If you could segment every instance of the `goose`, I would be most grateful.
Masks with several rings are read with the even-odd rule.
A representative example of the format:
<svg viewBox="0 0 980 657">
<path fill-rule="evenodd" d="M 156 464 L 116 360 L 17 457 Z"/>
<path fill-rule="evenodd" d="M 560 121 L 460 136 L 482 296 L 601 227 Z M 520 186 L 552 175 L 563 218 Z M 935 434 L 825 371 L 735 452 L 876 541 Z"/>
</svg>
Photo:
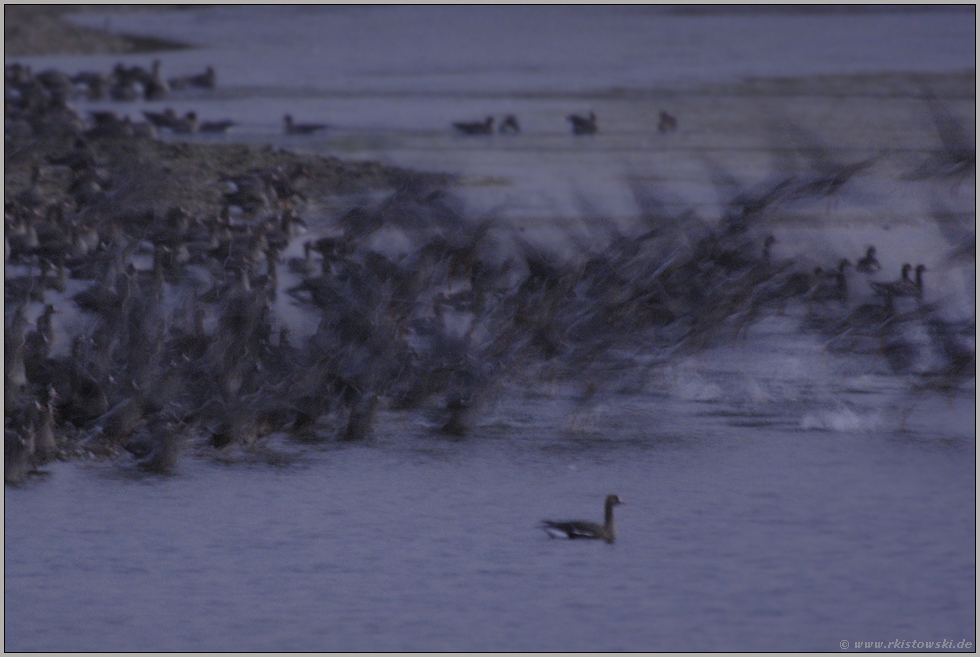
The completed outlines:
<svg viewBox="0 0 980 657">
<path fill-rule="evenodd" d="M 325 130 L 328 126 L 325 124 L 295 124 L 290 114 L 284 115 L 285 133 L 290 135 L 299 134 L 311 134 L 320 130 Z"/>
<path fill-rule="evenodd" d="M 665 111 L 661 111 L 660 113 L 658 125 L 658 131 L 663 134 L 677 130 L 677 118 Z"/>
<path fill-rule="evenodd" d="M 147 111 L 142 112 L 146 119 L 158 128 L 171 128 L 180 119 L 172 107 L 167 107 L 162 113 L 158 113 Z"/>
<path fill-rule="evenodd" d="M 923 288 L 922 273 L 928 269 L 925 265 L 919 264 L 915 269 L 915 281 L 909 280 L 909 273 L 911 270 L 911 265 L 907 263 L 902 266 L 902 276 L 899 280 L 889 283 L 873 283 L 871 284 L 876 294 L 889 298 L 900 297 L 917 297 L 921 298 Z"/>
<path fill-rule="evenodd" d="M 875 256 L 876 252 L 876 248 L 870 245 L 867 249 L 866 255 L 857 261 L 856 270 L 863 273 L 872 273 L 879 270 L 881 266 Z"/>
<path fill-rule="evenodd" d="M 572 133 L 575 135 L 580 135 L 595 134 L 597 131 L 597 122 L 596 115 L 591 110 L 588 117 L 582 117 L 574 114 L 566 117 L 568 121 L 572 123 Z"/>
<path fill-rule="evenodd" d="M 193 87 L 212 89 L 216 87 L 216 74 L 214 68 L 209 65 L 206 69 L 204 73 L 187 77 L 187 84 Z"/>
<path fill-rule="evenodd" d="M 170 87 L 160 74 L 160 68 L 161 64 L 160 60 L 155 60 L 152 66 L 152 70 L 149 75 L 144 78 L 143 82 L 145 99 L 149 101 L 166 99 L 170 94 Z"/>
<path fill-rule="evenodd" d="M 35 407 L 36 411 L 34 419 L 35 439 L 35 448 L 40 461 L 49 461 L 57 454 L 57 444 L 53 429 L 53 411 L 56 394 L 51 394 L 47 403 L 42 405 L 39 401 L 35 400 Z"/>
<path fill-rule="evenodd" d="M 23 430 L 23 435 L 5 428 L 4 447 L 5 483 L 15 485 L 23 483 L 33 466 L 33 461 L 35 450 L 35 438 L 33 426 L 27 425 Z"/>
<path fill-rule="evenodd" d="M 454 128 L 467 135 L 478 135 L 491 134 L 493 122 L 494 120 L 492 116 L 488 116 L 484 122 L 459 122 L 453 123 Z"/>
<path fill-rule="evenodd" d="M 552 538 L 587 539 L 602 539 L 611 544 L 615 541 L 616 534 L 613 513 L 613 507 L 624 503 L 616 494 L 609 494 L 605 500 L 605 520 L 604 524 L 578 520 L 572 521 L 557 522 L 548 520 L 542 521 L 541 528 Z"/>
<path fill-rule="evenodd" d="M 175 120 L 170 126 L 174 133 L 181 134 L 193 134 L 198 132 L 200 124 L 195 112 L 191 111 L 192 112 L 187 112 L 184 118 Z"/>
<path fill-rule="evenodd" d="M 232 120 L 224 119 L 226 120 L 212 121 L 206 121 L 201 123 L 198 130 L 203 133 L 225 133 L 229 128 L 233 127 L 237 124 Z"/>
<path fill-rule="evenodd" d="M 817 281 L 816 285 L 807 293 L 807 298 L 812 301 L 837 301 L 846 304 L 848 295 L 846 269 L 852 265 L 847 258 L 840 260 L 838 268 L 829 272 L 815 277 Z"/>
<path fill-rule="evenodd" d="M 498 130 L 502 134 L 511 133 L 516 134 L 520 133 L 520 128 L 515 115 L 509 113 L 500 124 Z"/>
</svg>

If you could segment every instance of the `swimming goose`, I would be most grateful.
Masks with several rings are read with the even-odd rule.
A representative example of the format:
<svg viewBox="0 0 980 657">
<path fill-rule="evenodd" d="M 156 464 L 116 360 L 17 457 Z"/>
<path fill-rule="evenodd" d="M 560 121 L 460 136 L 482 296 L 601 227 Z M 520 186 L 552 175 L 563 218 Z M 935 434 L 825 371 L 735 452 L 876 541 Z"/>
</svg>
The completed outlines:
<svg viewBox="0 0 980 657">
<path fill-rule="evenodd" d="M 204 73 L 195 75 L 184 76 L 171 78 L 168 82 L 171 89 L 182 89 L 189 87 L 212 89 L 216 87 L 216 74 L 212 66 L 208 66 Z"/>
<path fill-rule="evenodd" d="M 290 135 L 299 134 L 310 134 L 321 130 L 325 130 L 328 126 L 325 124 L 295 124 L 290 114 L 284 115 L 285 133 Z"/>
<path fill-rule="evenodd" d="M 876 250 L 874 246 L 869 246 L 867 249 L 866 255 L 857 261 L 856 270 L 863 273 L 872 273 L 879 270 L 881 266 L 875 256 Z"/>
<path fill-rule="evenodd" d="M 541 527 L 551 538 L 588 539 L 602 539 L 611 544 L 615 541 L 616 534 L 613 513 L 613 506 L 624 503 L 616 494 L 611 494 L 606 497 L 605 504 L 605 522 L 601 525 L 597 523 L 586 521 L 573 521 L 557 522 L 546 520 L 542 522 Z"/>
<path fill-rule="evenodd" d="M 186 113 L 185 117 L 172 122 L 170 126 L 174 133 L 179 134 L 193 134 L 198 132 L 200 124 L 195 112 L 191 111 Z"/>
<path fill-rule="evenodd" d="M 572 123 L 572 134 L 577 135 L 595 134 L 597 131 L 597 122 L 596 115 L 591 110 L 588 117 L 582 117 L 574 114 L 566 117 L 568 121 Z"/>
<path fill-rule="evenodd" d="M 180 119 L 172 107 L 167 107 L 162 113 L 158 113 L 146 111 L 142 112 L 146 119 L 158 128 L 170 128 Z"/>
<path fill-rule="evenodd" d="M 669 132 L 675 131 L 677 128 L 677 118 L 665 111 L 661 111 L 658 124 L 658 131 L 663 134 Z"/>
<path fill-rule="evenodd" d="M 230 128 L 237 124 L 232 120 L 224 119 L 226 120 L 212 121 L 206 121 L 201 123 L 198 130 L 203 133 L 225 133 Z"/>
<path fill-rule="evenodd" d="M 841 259 L 837 269 L 826 272 L 815 273 L 816 284 L 806 295 L 807 300 L 820 302 L 831 301 L 837 301 L 846 305 L 848 292 L 846 269 L 852 265 L 848 259 Z"/>
<path fill-rule="evenodd" d="M 454 128 L 467 135 L 478 135 L 491 134 L 493 122 L 494 120 L 492 116 L 488 116 L 484 122 L 459 122 L 453 123 Z"/>
<path fill-rule="evenodd" d="M 143 79 L 144 93 L 145 99 L 149 101 L 166 99 L 170 93 L 170 88 L 168 84 L 162 77 L 160 73 L 160 68 L 161 64 L 160 60 L 154 60 L 152 67 L 152 71 Z"/>
<path fill-rule="evenodd" d="M 206 69 L 204 73 L 187 77 L 187 84 L 193 87 L 212 89 L 216 87 L 216 74 L 214 68 L 209 65 Z"/>
<path fill-rule="evenodd" d="M 502 134 L 510 133 L 515 134 L 520 133 L 520 128 L 515 115 L 509 113 L 500 124 L 498 130 Z"/>
<path fill-rule="evenodd" d="M 915 281 L 909 280 L 909 273 L 911 269 L 911 265 L 907 263 L 902 266 L 902 276 L 899 280 L 889 283 L 880 283 L 872 282 L 871 285 L 876 294 L 890 298 L 899 297 L 917 297 L 921 298 L 923 288 L 922 273 L 927 270 L 925 265 L 919 264 L 915 269 Z"/>
</svg>

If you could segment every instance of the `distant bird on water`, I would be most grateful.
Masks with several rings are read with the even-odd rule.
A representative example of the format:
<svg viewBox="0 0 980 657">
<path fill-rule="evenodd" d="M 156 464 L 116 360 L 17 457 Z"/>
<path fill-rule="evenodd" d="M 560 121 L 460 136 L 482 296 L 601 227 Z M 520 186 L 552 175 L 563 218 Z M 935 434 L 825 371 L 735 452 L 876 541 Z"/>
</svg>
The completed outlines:
<svg viewBox="0 0 980 657">
<path fill-rule="evenodd" d="M 484 122 L 459 122 L 453 123 L 454 128 L 464 134 L 469 135 L 487 135 L 492 134 L 492 128 L 494 120 L 492 116 L 488 116 Z"/>
<path fill-rule="evenodd" d="M 520 133 L 520 128 L 515 115 L 509 113 L 500 124 L 498 130 L 502 134 L 508 134 L 506 133 L 516 134 Z"/>
<path fill-rule="evenodd" d="M 863 273 L 872 273 L 877 271 L 882 267 L 876 258 L 876 248 L 870 245 L 867 249 L 866 255 L 857 261 L 856 270 Z"/>
<path fill-rule="evenodd" d="M 928 269 L 925 265 L 920 264 L 915 267 L 915 281 L 911 280 L 909 276 L 911 269 L 911 265 L 907 263 L 902 266 L 902 276 L 899 280 L 888 283 L 881 283 L 873 282 L 871 285 L 876 294 L 887 298 L 902 297 L 916 297 L 921 299 L 923 288 L 922 273 Z"/>
<path fill-rule="evenodd" d="M 658 125 L 658 131 L 663 134 L 669 132 L 674 132 L 677 128 L 677 118 L 665 111 L 661 111 L 660 113 Z"/>
<path fill-rule="evenodd" d="M 551 538 L 585 539 L 601 539 L 611 544 L 615 541 L 616 533 L 613 515 L 613 507 L 624 503 L 617 495 L 611 494 L 606 497 L 605 504 L 605 519 L 604 524 L 578 520 L 557 522 L 548 520 L 542 521 L 541 527 Z"/>
<path fill-rule="evenodd" d="M 233 120 L 229 120 L 214 121 L 206 121 L 199 124 L 199 131 L 203 133 L 224 133 L 231 127 L 235 126 L 236 124 Z"/>
<path fill-rule="evenodd" d="M 302 135 L 311 134 L 318 131 L 327 129 L 329 127 L 325 124 L 295 124 L 291 115 L 287 114 L 284 117 L 285 129 L 285 133 L 289 135 Z"/>
<path fill-rule="evenodd" d="M 582 117 L 574 114 L 566 117 L 571 124 L 572 128 L 573 135 L 582 135 L 595 134 L 597 131 L 597 119 L 595 114 L 591 110 L 588 117 Z"/>
</svg>

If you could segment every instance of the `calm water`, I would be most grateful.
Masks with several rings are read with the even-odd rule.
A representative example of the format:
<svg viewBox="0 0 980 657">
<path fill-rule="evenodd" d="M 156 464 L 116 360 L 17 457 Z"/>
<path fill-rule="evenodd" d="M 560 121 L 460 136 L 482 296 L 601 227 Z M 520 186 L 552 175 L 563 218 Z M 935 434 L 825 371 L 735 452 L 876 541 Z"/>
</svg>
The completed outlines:
<svg viewBox="0 0 980 657">
<path fill-rule="evenodd" d="M 665 397 L 657 391 L 663 381 L 648 382 L 645 394 L 608 393 L 572 422 L 561 390 L 503 402 L 471 440 L 458 445 L 427 437 L 403 417 L 381 418 L 375 446 L 336 450 L 304 448 L 292 466 L 222 465 L 185 457 L 175 477 L 141 477 L 127 464 L 61 464 L 46 478 L 5 494 L 6 648 L 17 650 L 832 650 L 842 640 L 972 639 L 975 629 L 973 394 L 951 400 L 926 400 L 901 433 L 887 405 L 860 403 L 861 395 L 841 393 L 830 403 L 730 401 L 722 376 L 686 363 L 676 393 Z M 628 503 L 616 510 L 620 536 L 616 545 L 552 540 L 533 526 L 543 517 L 600 517 L 602 496 L 616 490 Z M 945 428 L 919 427 L 931 417 L 942 417 Z"/>
<path fill-rule="evenodd" d="M 419 416 L 383 412 L 372 445 L 344 449 L 301 447 L 271 437 L 268 448 L 296 459 L 277 467 L 247 458 L 229 465 L 186 453 L 174 477 L 141 476 L 129 462 L 56 464 L 51 475 L 5 492 L 6 648 L 17 650 L 832 650 L 840 641 L 972 639 L 975 631 L 975 392 L 910 399 L 904 381 L 818 352 L 806 337 L 776 342 L 762 332 L 740 351 L 721 349 L 605 382 L 587 404 L 574 384 L 504 389 L 467 442 L 453 444 L 427 433 Z M 619 539 L 615 545 L 551 540 L 534 525 L 545 517 L 599 517 L 605 493 L 616 492 L 628 502 L 617 510 Z"/>
<path fill-rule="evenodd" d="M 346 448 L 300 445 L 272 435 L 261 454 L 233 453 L 221 461 L 188 444 L 173 477 L 146 476 L 126 456 L 112 462 L 57 463 L 23 487 L 5 489 L 5 650 L 514 650 L 834 650 L 847 641 L 975 641 L 975 383 L 952 395 L 912 391 L 913 378 L 893 375 L 881 358 L 827 354 L 817 337 L 797 334 L 801 308 L 755 326 L 744 343 L 688 356 L 629 352 L 619 373 L 593 379 L 597 392 L 586 400 L 586 382 L 510 381 L 492 398 L 466 442 L 434 438 L 421 414 L 381 412 L 371 444 Z M 973 18 L 954 13 L 836 17 L 666 17 L 637 9 L 499 8 L 212 8 L 170 13 L 136 13 L 110 17 L 110 28 L 194 41 L 209 48 L 165 54 L 165 74 L 191 73 L 213 62 L 221 85 L 212 96 L 174 99 L 174 109 L 244 122 L 228 138 L 463 173 L 468 202 L 515 219 L 567 217 L 579 188 L 610 217 L 635 213 L 622 174 L 638 172 L 708 218 L 717 212 L 717 193 L 705 174 L 705 152 L 749 183 L 771 168 L 765 124 L 773 114 L 803 122 L 855 160 L 890 144 L 903 152 L 935 148 L 937 141 L 920 103 L 908 98 L 811 97 L 780 100 L 677 94 L 681 127 L 673 143 L 656 142 L 655 112 L 669 95 L 624 100 L 614 87 L 668 90 L 755 76 L 903 71 L 946 72 L 975 66 Z M 851 255 L 873 241 L 890 280 L 905 259 L 937 264 L 947 244 L 922 213 L 937 193 L 950 207 L 973 208 L 975 186 L 970 180 L 958 190 L 896 183 L 904 159 L 890 155 L 813 223 L 776 227 L 779 257 Z M 601 519 L 603 497 L 619 493 L 617 544 L 553 541 L 534 526 L 543 518 Z M 974 270 L 936 268 L 926 294 L 956 318 L 974 315 Z M 464 140 L 448 133 L 449 122 L 518 111 L 526 131 L 518 139 Z M 564 115 L 594 107 L 608 128 L 586 143 L 568 137 Z M 286 110 L 302 121 L 328 121 L 339 126 L 318 140 L 289 140 L 279 135 Z M 118 58 L 32 58 L 35 68 L 109 69 Z M 971 119 L 975 101 L 952 102 L 950 111 Z M 138 118 L 144 104 L 104 105 Z M 103 26 L 106 16 L 86 16 L 86 23 Z"/>
</svg>

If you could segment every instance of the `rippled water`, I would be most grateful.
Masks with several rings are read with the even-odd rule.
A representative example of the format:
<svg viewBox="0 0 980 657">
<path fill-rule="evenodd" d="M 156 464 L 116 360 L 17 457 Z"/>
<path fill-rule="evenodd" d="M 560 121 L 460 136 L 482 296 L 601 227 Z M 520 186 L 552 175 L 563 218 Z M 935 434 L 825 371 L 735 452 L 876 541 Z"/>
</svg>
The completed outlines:
<svg viewBox="0 0 980 657">
<path fill-rule="evenodd" d="M 185 457 L 172 478 L 144 477 L 124 463 L 60 463 L 47 478 L 5 494 L 6 648 L 50 650 L 831 650 L 843 639 L 971 638 L 975 630 L 973 395 L 922 400 L 899 432 L 899 392 L 861 392 L 866 377 L 827 379 L 824 392 L 799 400 L 809 380 L 795 363 L 783 363 L 787 378 L 723 372 L 725 353 L 652 373 L 642 392 L 603 390 L 583 409 L 562 389 L 514 392 L 500 401 L 471 439 L 459 444 L 431 437 L 403 416 L 381 417 L 374 445 L 344 449 L 302 448 L 291 465 L 226 465 Z M 627 501 L 616 510 L 620 537 L 615 545 L 552 540 L 533 526 L 544 517 L 600 517 L 602 496 L 613 490 Z"/>
<path fill-rule="evenodd" d="M 972 379 L 954 394 L 915 390 L 913 376 L 895 376 L 879 356 L 829 354 L 819 336 L 799 333 L 802 308 L 791 306 L 786 317 L 771 317 L 751 329 L 746 340 L 693 354 L 622 353 L 622 369 L 584 374 L 581 381 L 510 380 L 493 396 L 465 442 L 434 437 L 423 414 L 381 412 L 371 444 L 349 447 L 299 445 L 273 435 L 260 453 L 234 452 L 219 458 L 188 445 L 173 476 L 146 476 L 129 460 L 56 464 L 21 488 L 5 490 L 5 650 L 558 650 L 833 650 L 843 641 L 975 640 L 975 385 Z M 174 13 L 113 15 L 110 27 L 211 44 L 212 48 L 165 55 L 168 72 L 190 72 L 214 62 L 221 86 L 214 97 L 174 100 L 176 110 L 244 121 L 235 138 L 460 172 L 473 208 L 507 204 L 502 213 L 551 239 L 542 222 L 578 212 L 571 191 L 582 188 L 604 214 L 627 217 L 634 211 L 622 174 L 637 173 L 708 218 L 717 211 L 717 193 L 705 174 L 704 153 L 752 182 L 772 166 L 759 108 L 804 122 L 853 159 L 901 140 L 903 153 L 936 147 L 929 121 L 913 98 L 797 97 L 780 100 L 677 93 L 682 129 L 664 145 L 647 117 L 671 95 L 622 99 L 612 87 L 651 84 L 682 88 L 740 77 L 900 70 L 953 71 L 974 66 L 975 33 L 959 14 L 810 17 L 666 17 L 623 9 L 520 8 L 520 22 L 504 9 L 216 7 Z M 888 273 L 907 260 L 937 263 L 947 246 L 933 224 L 920 220 L 934 193 L 956 208 L 973 207 L 973 181 L 958 190 L 895 183 L 904 160 L 893 155 L 811 222 L 776 226 L 779 257 L 855 255 L 873 241 Z M 618 493 L 616 544 L 551 540 L 535 526 L 542 518 L 600 519 L 605 494 Z M 937 270 L 926 296 L 961 318 L 975 314 L 973 269 Z M 518 111 L 527 133 L 515 139 L 465 140 L 447 133 L 450 121 Z M 278 134 L 283 112 L 340 125 L 318 141 L 289 140 Z M 583 143 L 565 134 L 564 114 L 592 106 L 609 128 Z M 34 58 L 70 70 L 111 67 L 114 58 Z M 446 17 L 421 50 L 407 26 L 431 25 L 433 13 Z M 952 101 L 953 112 L 972 117 L 975 100 Z M 504 59 L 487 59 L 495 38 L 508 46 Z M 139 105 L 110 107 L 138 116 Z M 879 41 L 844 36 L 879 33 Z"/>
</svg>

